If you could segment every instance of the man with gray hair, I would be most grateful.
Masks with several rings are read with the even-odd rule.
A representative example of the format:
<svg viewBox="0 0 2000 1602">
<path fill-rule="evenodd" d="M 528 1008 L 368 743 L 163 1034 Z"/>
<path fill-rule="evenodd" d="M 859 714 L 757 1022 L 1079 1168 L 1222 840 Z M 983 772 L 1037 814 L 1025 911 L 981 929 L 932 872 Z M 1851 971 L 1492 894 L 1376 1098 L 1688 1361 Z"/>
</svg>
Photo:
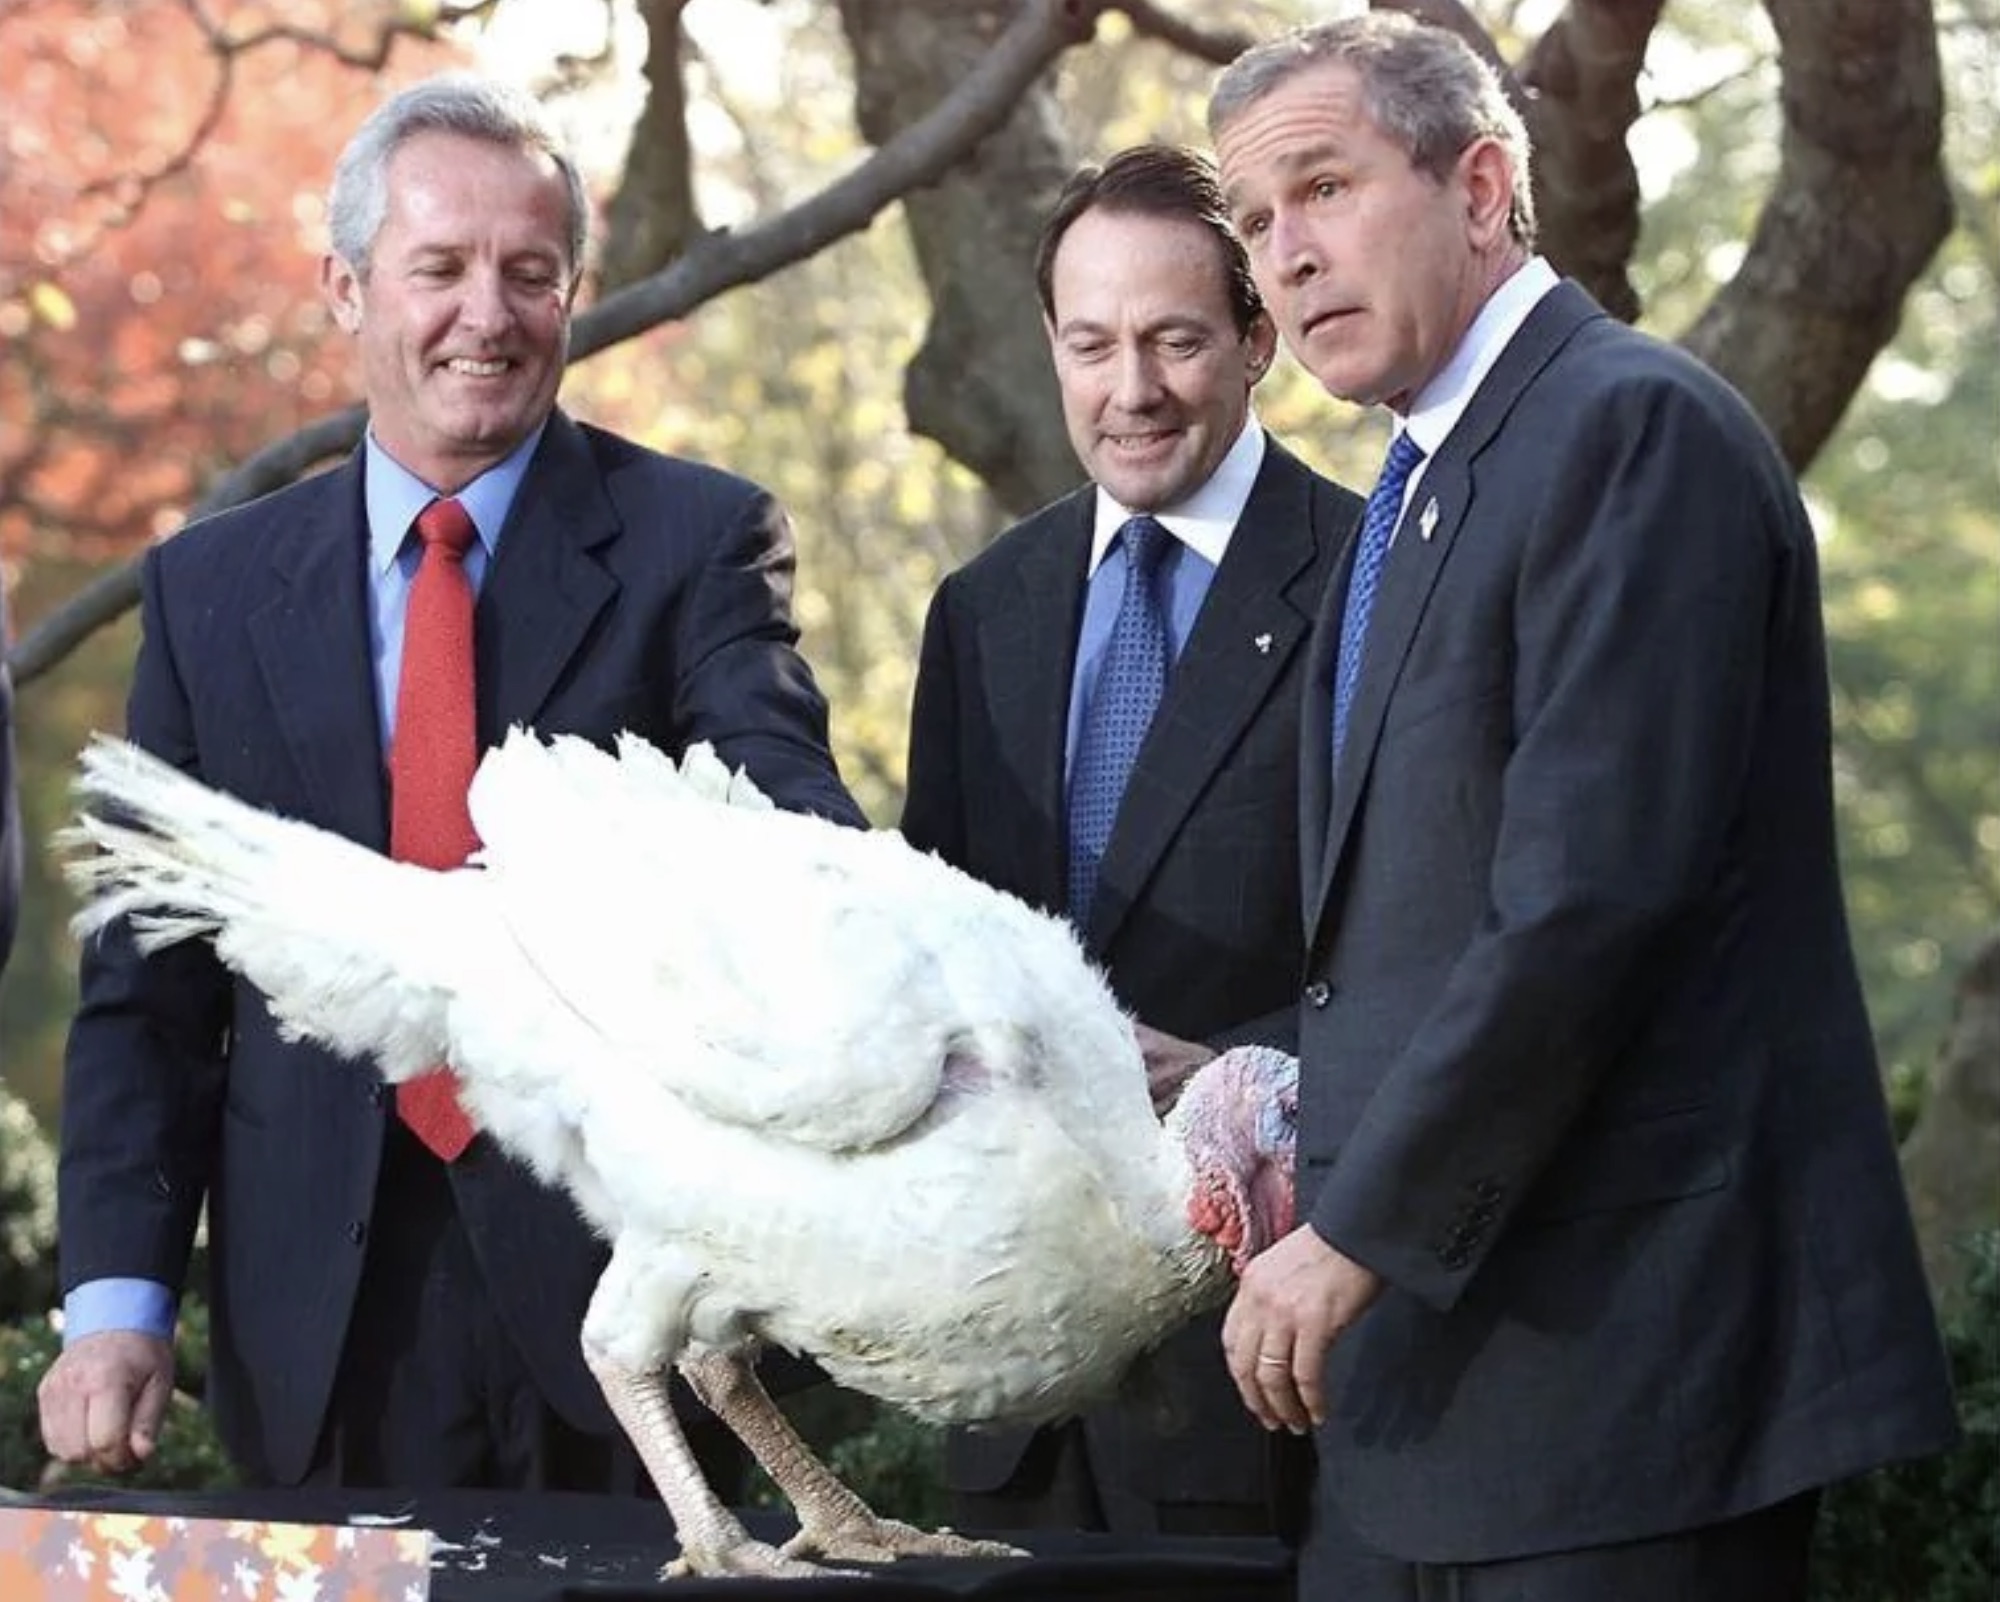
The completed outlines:
<svg viewBox="0 0 2000 1602">
<path fill-rule="evenodd" d="M 367 439 L 344 466 L 208 520 L 148 553 L 127 732 L 144 747 L 240 798 L 433 867 L 457 866 L 476 845 L 465 790 L 479 753 L 516 724 L 605 742 L 627 729 L 674 753 L 705 740 L 781 804 L 858 824 L 827 747 L 826 707 L 794 645 L 791 529 L 773 497 L 740 478 L 656 453 L 571 419 L 556 407 L 587 225 L 578 171 L 531 98 L 479 80 L 447 76 L 398 93 L 366 121 L 338 162 L 321 287 L 336 326 L 357 341 L 369 414 Z M 203 1207 L 212 1241 L 209 1401 L 228 1451 L 255 1483 L 637 1489 L 637 1474 L 582 1360 L 578 1331 L 605 1256 L 569 1203 L 505 1156 L 464 1117 L 448 1064 L 391 1098 L 369 1068 L 287 1040 L 261 998 L 196 943 L 144 958 L 120 928 L 86 950 L 64 1084 L 59 1211 L 66 1346 L 41 1386 L 43 1436 L 57 1457 L 120 1473 L 152 1452 L 172 1382 L 171 1328 Z"/>
<path fill-rule="evenodd" d="M 1249 1266 L 1224 1326 L 1225 1354 L 1246 1406 L 1270 1428 L 1315 1432 L 1323 1471 L 1300 1570 L 1302 1598 L 1802 1602 L 1817 1489 L 1843 1476 L 1949 1444 L 1954 1420 L 1846 931 L 1834 845 L 1828 697 L 1813 534 L 1788 467 L 1742 398 L 1694 360 L 1611 319 L 1535 254 L 1526 136 L 1492 72 L 1460 40 L 1402 17 L 1375 13 L 1260 45 L 1222 74 L 1209 109 L 1226 201 L 1280 335 L 1330 394 L 1393 413 L 1389 456 L 1315 634 L 1305 692 L 1302 814 L 1307 925 L 1298 1168 L 1300 1228 Z"/>
</svg>

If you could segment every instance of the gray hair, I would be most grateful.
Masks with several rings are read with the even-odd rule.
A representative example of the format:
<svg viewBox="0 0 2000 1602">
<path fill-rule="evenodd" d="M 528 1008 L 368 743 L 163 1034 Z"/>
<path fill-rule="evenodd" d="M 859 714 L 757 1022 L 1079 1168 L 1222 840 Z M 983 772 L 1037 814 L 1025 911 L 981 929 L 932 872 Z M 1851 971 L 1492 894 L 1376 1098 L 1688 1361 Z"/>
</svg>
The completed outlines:
<svg viewBox="0 0 2000 1602">
<path fill-rule="evenodd" d="M 1514 182 L 1509 231 L 1524 248 L 1533 249 L 1536 233 L 1527 131 L 1493 68 L 1456 35 L 1399 13 L 1378 11 L 1295 30 L 1243 52 L 1221 73 L 1211 94 L 1207 118 L 1211 140 L 1251 106 L 1303 71 L 1328 63 L 1344 64 L 1359 76 L 1365 108 L 1376 125 L 1406 153 L 1415 169 L 1440 182 L 1448 178 L 1460 154 L 1477 139 L 1492 138 L 1505 152 Z"/>
<path fill-rule="evenodd" d="M 532 96 L 513 87 L 464 74 L 447 74 L 412 85 L 378 107 L 355 132 L 337 161 L 328 196 L 328 225 L 332 250 L 365 279 L 374 242 L 388 211 L 388 163 L 405 141 L 422 132 L 441 131 L 531 153 L 547 154 L 560 170 L 567 191 L 570 215 L 569 264 L 573 275 L 582 269 L 588 229 L 588 203 L 580 172 L 544 109 Z"/>
</svg>

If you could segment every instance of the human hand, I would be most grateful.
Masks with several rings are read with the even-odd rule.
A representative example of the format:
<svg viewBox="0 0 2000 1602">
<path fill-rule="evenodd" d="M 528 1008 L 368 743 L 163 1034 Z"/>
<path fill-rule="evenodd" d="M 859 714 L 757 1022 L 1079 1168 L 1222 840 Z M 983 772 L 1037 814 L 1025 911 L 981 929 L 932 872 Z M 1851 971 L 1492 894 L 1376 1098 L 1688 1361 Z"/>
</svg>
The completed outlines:
<svg viewBox="0 0 2000 1602">
<path fill-rule="evenodd" d="M 1310 1226 L 1302 1225 L 1251 1260 L 1242 1274 L 1222 1331 L 1226 1362 L 1244 1403 L 1264 1427 L 1301 1433 L 1324 1422 L 1326 1409 L 1324 1373 L 1332 1343 L 1364 1313 L 1383 1287 L 1379 1276 L 1331 1247 Z"/>
<path fill-rule="evenodd" d="M 58 1460 L 108 1474 L 128 1474 L 152 1455 L 172 1389 L 174 1371 L 172 1345 L 162 1338 L 134 1331 L 110 1330 L 82 1337 L 64 1349 L 44 1375 L 38 1389 L 41 1430 L 46 1449 Z"/>
<path fill-rule="evenodd" d="M 1218 1055 L 1206 1045 L 1181 1039 L 1135 1021 L 1134 1032 L 1144 1057 L 1152 1103 L 1156 1113 L 1163 1114 L 1173 1106 L 1189 1078 L 1204 1064 Z"/>
</svg>

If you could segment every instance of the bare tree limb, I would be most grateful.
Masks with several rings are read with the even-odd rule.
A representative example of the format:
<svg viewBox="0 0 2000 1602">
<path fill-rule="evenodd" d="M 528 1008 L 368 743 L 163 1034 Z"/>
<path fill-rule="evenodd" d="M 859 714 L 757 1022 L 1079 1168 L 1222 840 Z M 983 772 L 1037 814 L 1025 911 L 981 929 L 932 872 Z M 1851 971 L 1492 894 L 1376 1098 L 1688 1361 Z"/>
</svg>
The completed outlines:
<svg viewBox="0 0 2000 1602">
<path fill-rule="evenodd" d="M 1183 53 L 1219 66 L 1226 65 L 1258 41 L 1258 36 L 1236 29 L 1211 29 L 1174 14 L 1151 0 L 1126 0 L 1109 8 L 1125 14 L 1137 35 L 1157 40 Z"/>
<path fill-rule="evenodd" d="M 1092 0 L 1030 0 L 973 71 L 935 109 L 875 150 L 854 171 L 798 205 L 742 233 L 708 233 L 671 267 L 608 297 L 575 321 L 569 359 L 581 360 L 689 312 L 727 290 L 759 280 L 868 225 L 881 211 L 913 189 L 933 181 L 1005 121 L 1015 102 L 1060 53 L 1088 36 L 1101 6 Z M 355 446 L 365 425 L 365 410 L 353 406 L 257 452 L 218 482 L 191 510 L 191 521 L 286 484 L 315 464 Z M 9 658 L 18 685 L 30 682 L 50 670 L 95 630 L 133 606 L 139 593 L 137 560 L 101 575 L 22 638 Z"/>
</svg>

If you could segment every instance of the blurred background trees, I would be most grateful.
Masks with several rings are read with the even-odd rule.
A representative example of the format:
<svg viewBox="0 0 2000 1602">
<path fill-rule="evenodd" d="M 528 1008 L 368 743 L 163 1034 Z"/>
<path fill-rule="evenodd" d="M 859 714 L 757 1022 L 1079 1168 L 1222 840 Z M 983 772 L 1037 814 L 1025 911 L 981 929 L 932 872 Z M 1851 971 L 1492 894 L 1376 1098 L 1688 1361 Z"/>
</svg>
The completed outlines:
<svg viewBox="0 0 2000 1602">
<path fill-rule="evenodd" d="M 119 727 L 133 643 L 131 560 L 194 513 L 276 485 L 349 448 L 358 428 L 347 346 L 332 339 L 315 290 L 323 186 L 338 145 L 383 90 L 456 62 L 520 79 L 548 97 L 582 151 L 601 202 L 600 249 L 564 402 L 579 415 L 757 477 L 784 497 L 801 529 L 800 613 L 850 781 L 877 822 L 896 820 L 917 632 L 934 582 L 1018 514 L 1074 484 L 1028 272 L 1035 227 L 1071 165 L 1147 137 L 1203 142 L 1199 113 L 1216 62 L 1282 25 L 1350 10 L 1338 0 L 1104 5 L 1036 0 L 341 0 L 15 0 L 0 9 L 0 548 L 13 633 L 31 865 L 26 923 L 0 995 L 0 1060 L 9 1086 L 45 1124 L 53 1120 L 74 963 L 63 892 L 39 843 L 63 819 L 68 768 L 87 729 Z M 1966 1232 L 2000 1209 L 2000 363 L 2000 0 L 1400 0 L 1402 7 L 1470 30 L 1508 70 L 1537 142 L 1540 197 L 1551 255 L 1621 313 L 1698 351 L 1749 394 L 1802 472 L 1822 538 L 1850 913 L 1936 1283 L 1961 1294 Z M 1261 414 L 1302 453 L 1352 482 L 1366 479 L 1383 425 L 1328 401 L 1285 364 L 1261 392 Z"/>
</svg>

